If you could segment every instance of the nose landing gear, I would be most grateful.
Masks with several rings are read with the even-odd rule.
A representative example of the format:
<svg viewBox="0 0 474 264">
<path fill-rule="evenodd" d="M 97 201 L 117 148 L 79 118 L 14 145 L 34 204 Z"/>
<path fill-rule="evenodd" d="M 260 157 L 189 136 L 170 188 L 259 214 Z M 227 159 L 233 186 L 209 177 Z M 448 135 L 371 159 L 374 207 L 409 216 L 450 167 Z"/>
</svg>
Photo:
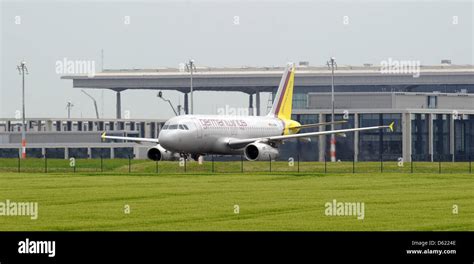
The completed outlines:
<svg viewBox="0 0 474 264">
<path fill-rule="evenodd" d="M 193 153 L 195 154 L 191 154 L 191 158 L 196 161 L 199 161 L 199 158 L 204 155 Z"/>
</svg>

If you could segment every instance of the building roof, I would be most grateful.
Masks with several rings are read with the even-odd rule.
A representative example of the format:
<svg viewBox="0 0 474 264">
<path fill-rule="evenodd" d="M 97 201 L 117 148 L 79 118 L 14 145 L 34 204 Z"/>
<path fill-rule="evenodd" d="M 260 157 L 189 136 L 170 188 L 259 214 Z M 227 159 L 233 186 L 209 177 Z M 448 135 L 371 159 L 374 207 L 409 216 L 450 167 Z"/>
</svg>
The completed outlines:
<svg viewBox="0 0 474 264">
<path fill-rule="evenodd" d="M 420 66 L 418 76 L 414 73 L 404 73 L 400 74 L 382 73 L 380 66 L 339 66 L 335 72 L 335 84 L 345 86 L 368 85 L 421 85 L 426 84 L 430 85 L 451 84 L 474 84 L 474 65 L 458 65 L 444 64 L 442 65 Z M 66 75 L 60 78 L 65 79 L 73 79 L 73 88 L 91 88 L 120 90 L 135 89 L 177 90 L 183 92 L 189 92 L 190 74 L 183 69 L 173 68 L 157 68 L 155 69 L 125 69 L 113 70 L 109 69 L 91 76 L 85 74 L 79 75 Z M 257 91 L 272 91 L 278 86 L 284 67 L 242 67 L 238 68 L 216 67 L 198 67 L 193 74 L 193 84 L 194 90 L 211 91 L 239 91 L 251 94 Z M 295 87 L 329 86 L 331 82 L 331 73 L 327 66 L 297 66 L 295 76 Z"/>
</svg>

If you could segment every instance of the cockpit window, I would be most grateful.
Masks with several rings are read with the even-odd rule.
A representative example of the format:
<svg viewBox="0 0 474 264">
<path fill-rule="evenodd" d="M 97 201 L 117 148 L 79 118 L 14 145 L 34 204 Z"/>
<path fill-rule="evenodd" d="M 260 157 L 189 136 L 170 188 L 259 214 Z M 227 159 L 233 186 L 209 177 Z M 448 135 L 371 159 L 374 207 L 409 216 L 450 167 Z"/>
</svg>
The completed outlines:
<svg viewBox="0 0 474 264">
<path fill-rule="evenodd" d="M 173 124 L 167 125 L 165 124 L 162 128 L 162 130 L 177 130 L 175 129 L 184 130 L 189 130 L 189 127 L 185 124 Z"/>
</svg>

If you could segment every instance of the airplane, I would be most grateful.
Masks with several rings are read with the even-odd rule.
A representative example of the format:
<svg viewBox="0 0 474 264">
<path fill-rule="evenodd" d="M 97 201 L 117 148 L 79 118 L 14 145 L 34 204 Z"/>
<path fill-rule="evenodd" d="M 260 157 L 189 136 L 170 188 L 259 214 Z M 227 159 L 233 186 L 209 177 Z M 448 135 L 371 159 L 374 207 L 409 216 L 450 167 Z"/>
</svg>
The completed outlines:
<svg viewBox="0 0 474 264">
<path fill-rule="evenodd" d="M 301 129 L 306 128 L 322 126 L 330 124 L 340 124 L 346 121 L 340 121 L 302 125 L 298 122 L 291 119 L 295 68 L 293 64 L 289 63 L 284 72 L 277 91 L 274 102 L 270 111 L 266 116 L 239 116 L 217 115 L 182 115 L 171 118 L 165 122 L 157 138 L 148 138 L 109 136 L 104 131 L 101 136 L 103 140 L 107 139 L 154 143 L 156 145 L 150 148 L 147 153 L 148 158 L 155 161 L 174 160 L 191 157 L 196 160 L 202 155 L 243 155 L 248 160 L 252 161 L 263 160 L 273 160 L 279 156 L 278 146 L 285 141 L 291 139 L 308 139 L 322 135 L 334 134 L 339 135 L 349 132 L 385 129 L 393 130 L 394 122 L 388 125 L 323 131 L 315 132 L 299 133 Z"/>
</svg>

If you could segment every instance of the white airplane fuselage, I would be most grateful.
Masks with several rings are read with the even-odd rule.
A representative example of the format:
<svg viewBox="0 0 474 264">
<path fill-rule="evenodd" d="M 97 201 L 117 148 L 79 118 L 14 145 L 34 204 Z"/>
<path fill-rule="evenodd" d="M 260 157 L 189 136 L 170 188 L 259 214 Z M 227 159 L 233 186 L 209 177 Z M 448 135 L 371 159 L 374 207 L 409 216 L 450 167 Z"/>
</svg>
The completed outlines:
<svg viewBox="0 0 474 264">
<path fill-rule="evenodd" d="M 231 154 L 241 154 L 243 149 L 235 149 L 228 146 L 227 142 L 231 139 L 239 139 L 254 138 L 283 135 L 285 125 L 284 121 L 278 118 L 267 116 L 233 116 L 211 115 L 184 115 L 171 118 L 164 124 L 158 138 L 161 146 L 170 151 L 181 153 Z"/>
<path fill-rule="evenodd" d="M 105 132 L 101 135 L 103 139 L 124 140 L 142 142 L 149 142 L 158 144 L 148 150 L 147 155 L 151 160 L 175 160 L 181 157 L 187 157 L 190 153 L 194 160 L 203 155 L 210 154 L 227 155 L 244 154 L 248 160 L 273 160 L 279 156 L 278 145 L 284 141 L 299 138 L 304 139 L 324 135 L 388 128 L 393 131 L 393 122 L 389 125 L 313 132 L 299 133 L 300 129 L 327 125 L 327 123 L 311 124 L 302 125 L 297 121 L 291 119 L 294 78 L 294 65 L 289 63 L 282 76 L 272 107 L 267 116 L 234 116 L 212 115 L 186 115 L 173 117 L 164 124 L 157 139 L 116 136 L 107 136 Z"/>
</svg>

